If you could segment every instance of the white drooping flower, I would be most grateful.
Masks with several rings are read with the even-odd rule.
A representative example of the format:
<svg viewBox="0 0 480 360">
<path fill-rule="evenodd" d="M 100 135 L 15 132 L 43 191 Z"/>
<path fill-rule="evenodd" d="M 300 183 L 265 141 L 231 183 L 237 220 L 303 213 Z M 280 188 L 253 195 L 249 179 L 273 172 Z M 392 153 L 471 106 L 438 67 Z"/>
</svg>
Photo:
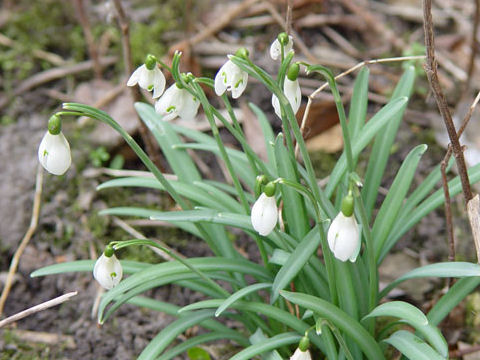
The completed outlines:
<svg viewBox="0 0 480 360">
<path fill-rule="evenodd" d="M 350 216 L 345 216 L 341 210 L 332 222 L 329 228 L 327 236 L 329 247 L 336 258 L 344 262 L 348 260 L 355 262 L 360 250 L 361 244 L 359 228 L 357 223 L 353 214 Z"/>
<path fill-rule="evenodd" d="M 109 258 L 104 252 L 98 259 L 95 264 L 93 272 L 93 276 L 102 287 L 109 290 L 116 286 L 122 278 L 123 274 L 123 270 L 121 265 L 119 261 L 113 253 Z"/>
<path fill-rule="evenodd" d="M 173 119 L 178 116 L 184 120 L 190 121 L 194 119 L 198 111 L 198 108 L 200 104 L 199 100 L 192 95 L 187 90 L 179 88 L 176 84 L 174 84 L 168 88 L 163 95 L 155 104 L 155 108 L 156 112 L 162 115 L 164 121 L 168 121 Z"/>
<path fill-rule="evenodd" d="M 55 135 L 47 131 L 40 144 L 38 151 L 38 157 L 41 164 L 47 171 L 55 175 L 62 175 L 67 171 L 71 164 L 71 156 L 69 144 L 62 132 Z"/>
<path fill-rule="evenodd" d="M 284 83 L 284 93 L 288 100 L 295 115 L 296 114 L 301 104 L 301 91 L 299 83 L 298 78 L 292 81 L 286 76 Z M 276 115 L 281 118 L 281 109 L 280 104 L 278 98 L 274 95 L 272 95 L 272 105 L 274 108 Z"/>
<path fill-rule="evenodd" d="M 272 232 L 275 227 L 278 220 L 278 213 L 276 201 L 274 196 L 268 196 L 264 193 L 262 193 L 253 206 L 251 212 L 251 222 L 254 229 L 261 235 L 266 236 Z"/>
<path fill-rule="evenodd" d="M 247 85 L 248 79 L 248 74 L 242 70 L 235 64 L 230 60 L 229 60 L 220 68 L 215 77 L 215 91 L 218 96 L 220 96 L 226 92 L 224 91 L 231 91 L 233 99 L 235 99 L 241 96 Z"/>
<path fill-rule="evenodd" d="M 290 360 L 312 360 L 309 350 L 303 351 L 299 349 L 301 348 L 297 348 L 293 355 L 290 358 Z"/>
<path fill-rule="evenodd" d="M 270 55 L 273 60 L 277 60 L 280 57 L 281 53 L 281 45 L 279 40 L 277 36 L 277 39 L 271 44 L 270 51 Z M 288 41 L 286 45 L 284 45 L 284 54 L 286 54 L 293 49 L 293 40 L 292 36 L 288 36 Z"/>
<path fill-rule="evenodd" d="M 138 83 L 139 86 L 144 89 L 149 91 L 153 91 L 153 99 L 160 97 L 163 93 L 165 89 L 166 81 L 165 77 L 161 70 L 158 67 L 155 62 L 153 69 L 148 69 L 146 65 L 144 64 L 137 68 L 132 74 L 127 82 L 127 86 L 134 86 Z"/>
</svg>

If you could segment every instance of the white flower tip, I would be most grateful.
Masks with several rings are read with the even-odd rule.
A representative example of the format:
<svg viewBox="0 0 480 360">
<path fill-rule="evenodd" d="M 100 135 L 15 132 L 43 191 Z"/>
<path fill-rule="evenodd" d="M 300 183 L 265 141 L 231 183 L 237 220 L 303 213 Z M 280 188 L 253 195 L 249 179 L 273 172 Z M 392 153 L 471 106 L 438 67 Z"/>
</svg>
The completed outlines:
<svg viewBox="0 0 480 360">
<path fill-rule="evenodd" d="M 117 258 L 113 255 L 110 257 L 108 257 L 103 253 L 98 259 L 95 264 L 93 272 L 93 276 L 102 287 L 109 290 L 116 286 L 122 278 L 123 274 L 123 270 L 121 265 Z"/>
<path fill-rule="evenodd" d="M 38 150 L 38 157 L 41 164 L 49 173 L 56 175 L 62 175 L 67 171 L 71 164 L 71 156 L 70 147 L 62 132 L 57 135 L 52 135 L 48 130 L 40 143 Z"/>
<path fill-rule="evenodd" d="M 269 235 L 272 232 L 276 225 L 278 220 L 278 211 L 275 198 L 275 196 L 269 197 L 263 192 L 254 204 L 252 208 L 251 215 L 251 222 L 253 227 L 260 235 L 265 236 Z"/>
</svg>

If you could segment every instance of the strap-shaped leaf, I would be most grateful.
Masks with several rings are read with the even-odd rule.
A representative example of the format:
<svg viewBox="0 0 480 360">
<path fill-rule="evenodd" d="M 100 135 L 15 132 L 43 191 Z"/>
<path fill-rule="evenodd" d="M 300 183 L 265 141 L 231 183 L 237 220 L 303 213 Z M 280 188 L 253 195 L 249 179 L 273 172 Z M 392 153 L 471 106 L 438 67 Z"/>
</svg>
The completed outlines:
<svg viewBox="0 0 480 360">
<path fill-rule="evenodd" d="M 95 264 L 95 260 L 79 260 L 75 261 L 59 263 L 47 266 L 41 268 L 36 270 L 30 274 L 30 278 L 50 275 L 67 273 L 76 272 L 92 272 Z M 145 269 L 152 265 L 147 263 L 125 260 L 120 261 L 124 273 L 128 274 L 132 274 Z"/>
<path fill-rule="evenodd" d="M 301 336 L 293 332 L 280 334 L 266 339 L 261 342 L 252 345 L 246 348 L 229 359 L 232 360 L 249 360 L 260 354 L 279 348 L 286 345 L 294 344 L 300 342 Z"/>
<path fill-rule="evenodd" d="M 408 98 L 404 97 L 391 101 L 376 113 L 365 125 L 352 146 L 353 157 L 357 157 L 360 153 L 370 142 L 373 138 L 382 128 L 388 122 L 399 113 L 403 111 L 407 104 Z M 347 168 L 346 156 L 342 154 L 332 172 L 329 178 L 328 184 L 325 190 L 325 194 L 327 198 L 331 197 L 340 180 L 343 176 Z"/>
<path fill-rule="evenodd" d="M 387 340 L 383 340 L 393 346 L 409 359 L 412 360 L 442 360 L 447 359 L 439 354 L 421 339 L 413 334 L 407 331 L 403 330 L 399 330 L 390 336 Z"/>
<path fill-rule="evenodd" d="M 272 288 L 272 294 L 271 303 L 275 302 L 279 295 L 279 291 L 285 288 L 295 277 L 302 269 L 317 249 L 320 243 L 320 236 L 318 226 L 310 231 L 291 254 L 286 262 L 282 267 L 275 277 Z"/>
<path fill-rule="evenodd" d="M 463 277 L 480 276 L 480 265 L 467 262 L 443 262 L 432 264 L 417 268 L 403 275 L 391 283 L 382 290 L 379 295 L 379 300 L 385 296 L 400 283 L 407 280 L 416 278 L 433 277 L 452 277 L 459 278 Z"/>
<path fill-rule="evenodd" d="M 265 142 L 265 145 L 269 162 L 273 165 L 272 168 L 276 169 L 276 166 L 274 150 L 272 145 L 275 141 L 275 137 L 271 126 L 265 114 L 259 107 L 252 103 L 249 103 L 248 105 L 257 117 L 262 131 Z"/>
<path fill-rule="evenodd" d="M 181 181 L 188 182 L 196 181 L 201 179 L 200 173 L 198 171 L 195 164 L 188 153 L 183 149 L 175 148 L 174 146 L 183 143 L 176 133 L 172 128 L 169 122 L 163 121 L 160 115 L 156 113 L 154 109 L 151 105 L 139 102 L 135 103 L 135 108 L 140 117 L 152 133 L 159 144 L 165 157 L 173 171 Z"/>
<path fill-rule="evenodd" d="M 381 360 L 384 359 L 383 353 L 376 341 L 361 324 L 343 311 L 329 302 L 314 296 L 300 293 L 281 291 L 280 294 L 289 301 L 312 311 L 321 317 L 327 319 L 332 323 L 340 330 L 354 340 L 369 359 Z"/>
<path fill-rule="evenodd" d="M 251 293 L 256 292 L 260 290 L 272 287 L 272 283 L 256 283 L 258 284 L 253 284 L 243 288 L 239 290 L 226 299 L 218 308 L 215 313 L 216 318 L 222 314 L 223 310 L 224 311 L 237 301 L 250 294 Z"/>
<path fill-rule="evenodd" d="M 362 195 L 365 202 L 365 207 L 369 218 L 376 201 L 379 187 L 390 155 L 390 151 L 398 130 L 400 124 L 403 117 L 403 111 L 400 111 L 385 125 L 375 138 L 369 158 L 368 164 L 364 180 L 364 187 L 362 190 Z M 412 66 L 408 66 L 403 75 L 397 84 L 391 99 L 397 99 L 403 97 L 410 97 L 413 87 L 415 79 L 415 68 Z"/>
<path fill-rule="evenodd" d="M 366 120 L 367 109 L 368 101 L 368 90 L 369 72 L 369 68 L 365 66 L 361 69 L 356 78 L 353 89 L 352 97 L 350 103 L 349 120 L 348 127 L 350 134 L 350 138 L 354 141 L 355 137 L 359 134 L 360 130 L 364 125 Z"/>
<path fill-rule="evenodd" d="M 189 328 L 198 324 L 207 319 L 211 318 L 213 315 L 213 310 L 204 310 L 193 313 L 178 319 L 166 327 L 159 333 L 155 337 L 142 352 L 137 359 L 140 360 L 150 360 L 155 358 L 160 355 L 163 350 L 180 334 Z"/>
<path fill-rule="evenodd" d="M 389 251 L 401 237 L 404 234 L 415 225 L 424 217 L 429 213 L 444 203 L 444 196 L 443 189 L 439 189 L 422 202 L 412 211 L 407 216 L 405 215 L 401 220 L 397 221 L 388 238 L 382 250 L 379 261 L 382 261 Z M 461 184 L 458 176 L 448 182 L 450 196 L 453 197 L 461 192 Z M 469 169 L 468 172 L 470 184 L 477 183 L 480 179 L 480 164 L 477 164 Z"/>
<path fill-rule="evenodd" d="M 374 240 L 374 244 L 376 259 L 378 261 L 382 247 L 397 219 L 398 214 L 409 189 L 421 157 L 427 149 L 427 145 L 419 145 L 412 149 L 403 162 L 400 168 L 376 217 L 372 230 L 372 236 Z"/>
</svg>

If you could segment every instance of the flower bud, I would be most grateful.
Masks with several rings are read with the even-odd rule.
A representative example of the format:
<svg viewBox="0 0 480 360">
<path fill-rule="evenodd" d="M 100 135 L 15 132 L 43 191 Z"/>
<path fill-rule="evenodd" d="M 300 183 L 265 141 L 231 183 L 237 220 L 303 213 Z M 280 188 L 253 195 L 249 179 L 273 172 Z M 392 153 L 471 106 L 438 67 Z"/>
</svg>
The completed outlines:
<svg viewBox="0 0 480 360">
<path fill-rule="evenodd" d="M 344 262 L 348 260 L 355 262 L 361 247 L 360 232 L 357 223 L 353 214 L 353 203 L 348 200 L 345 203 L 346 210 L 350 212 L 351 216 L 345 216 L 343 212 L 343 201 L 342 204 L 342 210 L 338 214 L 331 224 L 328 231 L 327 238 L 330 250 L 331 250 L 336 258 Z"/>
<path fill-rule="evenodd" d="M 95 264 L 93 272 L 93 276 L 102 287 L 109 290 L 116 286 L 122 278 L 123 274 L 123 270 L 121 265 L 119 261 L 116 257 L 113 252 L 113 248 L 108 245 L 104 252 L 98 259 Z"/>
<path fill-rule="evenodd" d="M 300 67 L 298 63 L 293 63 L 289 68 L 287 73 L 287 77 L 290 81 L 294 81 L 297 80 L 300 69 Z"/>
<path fill-rule="evenodd" d="M 61 120 L 59 116 L 57 115 L 52 115 L 49 120 L 48 123 L 48 130 L 50 134 L 54 135 L 58 135 L 61 131 Z"/>
<path fill-rule="evenodd" d="M 260 195 L 260 196 L 254 204 L 252 208 L 251 215 L 251 222 L 254 229 L 261 235 L 266 236 L 272 232 L 275 227 L 278 220 L 278 211 L 275 196 L 267 196 L 265 192 Z M 269 183 L 266 187 L 270 184 L 273 183 Z"/>
<path fill-rule="evenodd" d="M 157 65 L 157 60 L 155 56 L 151 54 L 148 54 L 146 57 L 145 61 L 145 65 L 148 70 L 154 70 L 154 69 Z"/>
<path fill-rule="evenodd" d="M 54 125 L 57 121 L 56 119 L 52 120 L 53 116 L 49 122 L 49 129 L 45 134 L 39 146 L 38 153 L 39 161 L 46 170 L 52 174 L 57 175 L 62 175 L 67 171 L 71 164 L 71 158 L 70 147 L 68 142 L 60 130 L 57 134 L 53 134 L 49 131 L 51 126 L 55 132 L 60 126 Z"/>
</svg>

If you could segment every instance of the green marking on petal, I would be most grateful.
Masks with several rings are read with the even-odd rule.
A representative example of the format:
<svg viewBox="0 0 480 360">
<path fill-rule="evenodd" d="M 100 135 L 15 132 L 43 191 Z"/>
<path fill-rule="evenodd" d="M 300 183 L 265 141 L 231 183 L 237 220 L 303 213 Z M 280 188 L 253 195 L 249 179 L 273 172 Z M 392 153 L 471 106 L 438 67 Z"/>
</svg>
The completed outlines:
<svg viewBox="0 0 480 360">
<path fill-rule="evenodd" d="M 109 275 L 113 278 L 115 278 L 117 276 L 116 272 L 113 272 Z"/>
<path fill-rule="evenodd" d="M 227 75 L 225 71 L 224 70 L 221 74 L 221 75 L 223 78 L 225 85 L 227 82 Z"/>
<path fill-rule="evenodd" d="M 176 107 L 177 106 L 171 105 L 173 106 L 168 107 L 166 110 L 167 113 L 172 112 L 170 111 L 175 111 Z"/>
<path fill-rule="evenodd" d="M 243 83 L 243 79 L 240 79 L 234 86 L 234 88 L 238 88 L 240 85 L 241 84 Z"/>
<path fill-rule="evenodd" d="M 151 91 L 154 87 L 155 86 L 152 85 L 148 86 L 148 91 Z"/>
<path fill-rule="evenodd" d="M 48 151 L 45 149 L 43 153 L 43 157 L 44 157 L 48 156 Z"/>
</svg>

